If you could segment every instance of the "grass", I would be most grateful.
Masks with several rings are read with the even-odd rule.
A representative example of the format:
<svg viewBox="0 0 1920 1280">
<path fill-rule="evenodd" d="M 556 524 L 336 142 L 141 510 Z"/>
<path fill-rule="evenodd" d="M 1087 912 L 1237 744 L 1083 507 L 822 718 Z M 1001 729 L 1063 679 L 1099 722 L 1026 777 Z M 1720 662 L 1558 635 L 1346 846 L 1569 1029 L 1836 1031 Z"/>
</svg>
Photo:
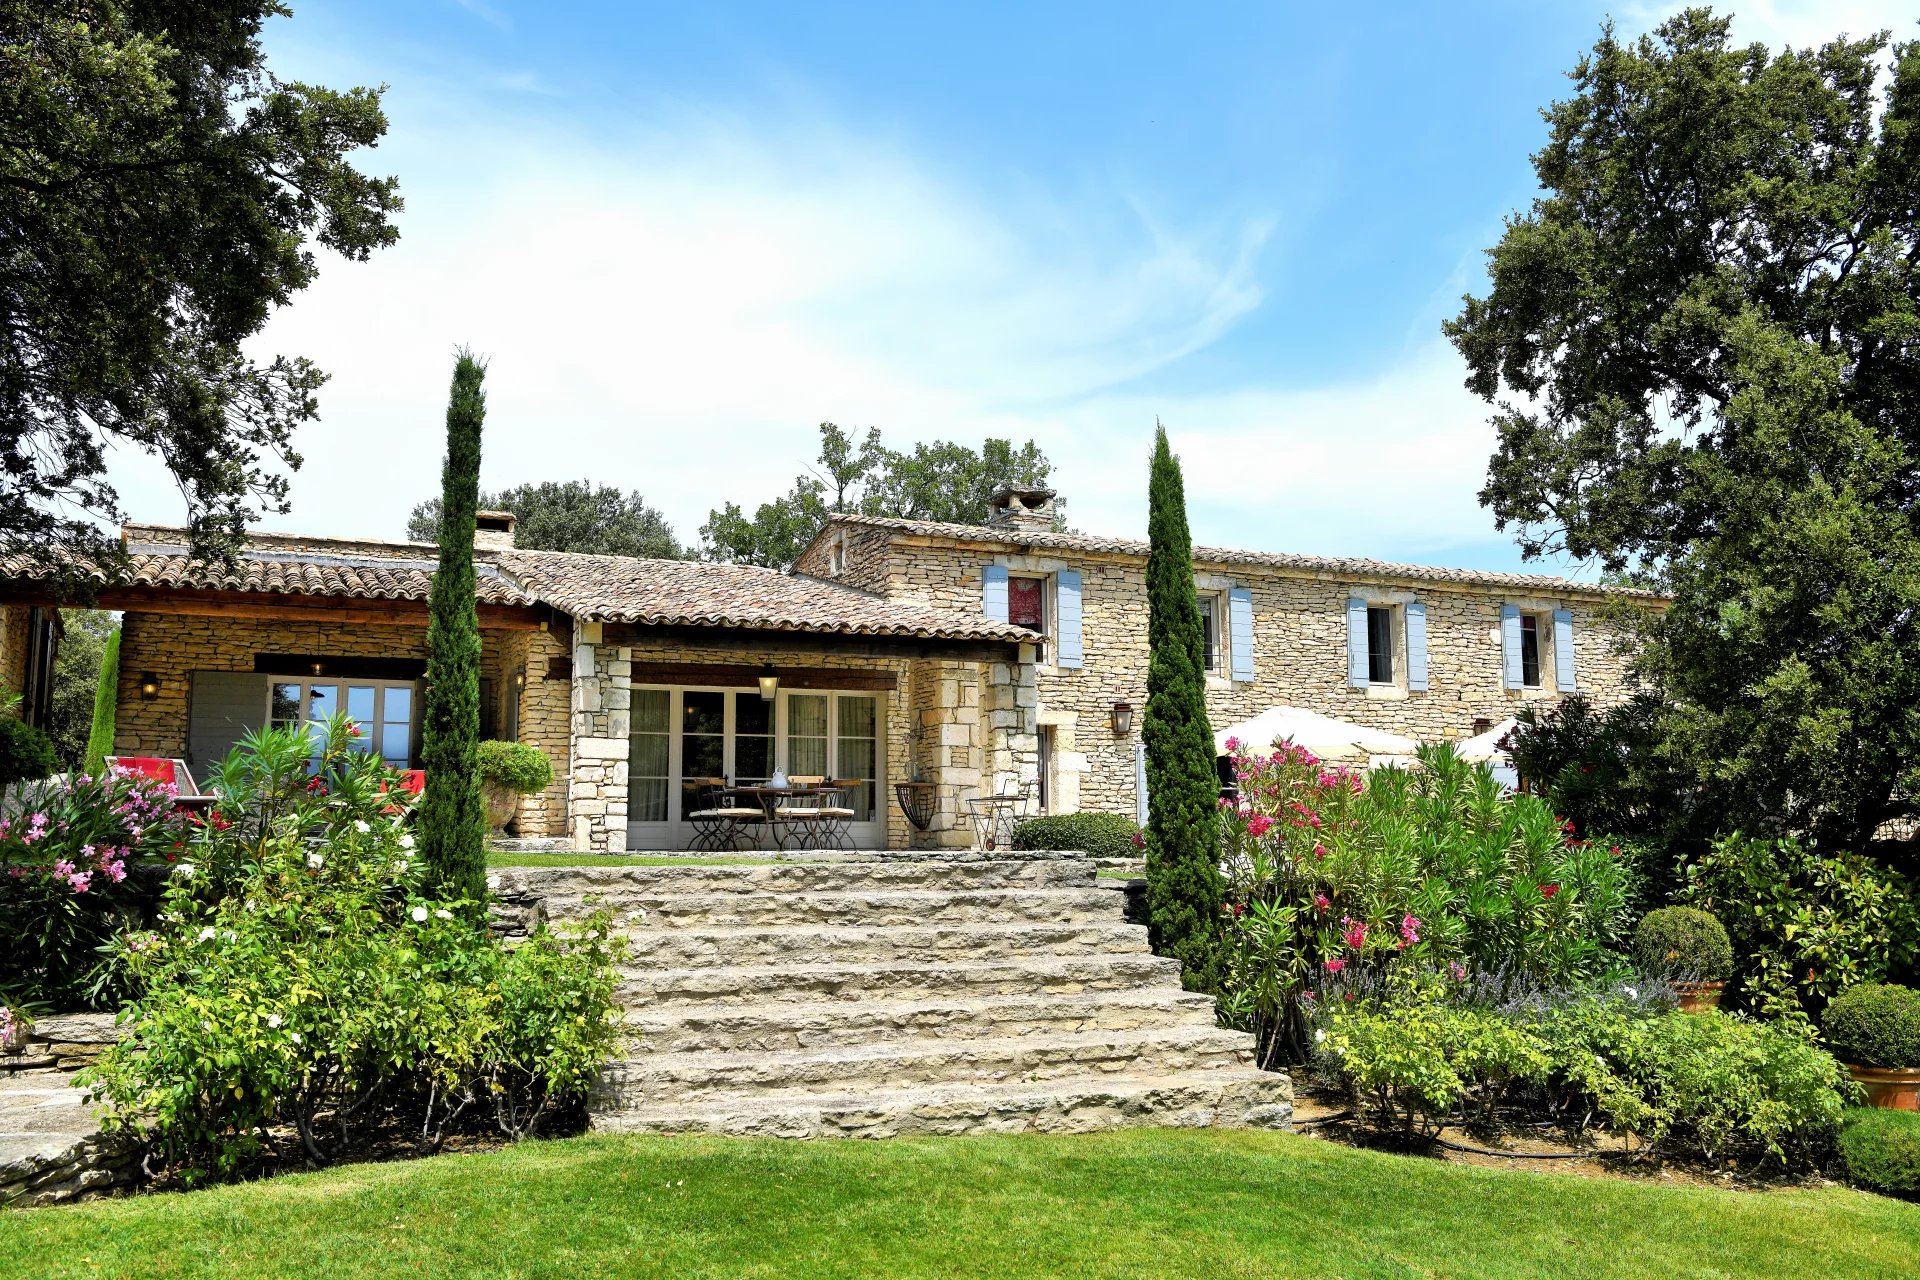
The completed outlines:
<svg viewBox="0 0 1920 1280">
<path fill-rule="evenodd" d="M 505 1279 L 618 1277 L 1332 1277 L 1910 1277 L 1920 1244 L 1920 1207 L 1844 1189 L 1741 1192 L 1462 1167 L 1274 1133 L 1138 1130 L 1082 1137 L 1019 1137 L 807 1143 L 598 1136 L 399 1164 L 363 1165 L 242 1186 L 0 1215 L 0 1275 L 231 1278 L 485 1275 Z"/>
</svg>

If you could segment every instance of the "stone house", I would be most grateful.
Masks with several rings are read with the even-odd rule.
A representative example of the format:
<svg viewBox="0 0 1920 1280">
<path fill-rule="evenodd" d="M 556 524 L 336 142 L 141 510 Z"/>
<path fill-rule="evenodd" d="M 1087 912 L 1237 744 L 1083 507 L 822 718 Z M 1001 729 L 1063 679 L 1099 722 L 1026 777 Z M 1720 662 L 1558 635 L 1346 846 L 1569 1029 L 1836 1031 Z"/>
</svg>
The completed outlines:
<svg viewBox="0 0 1920 1280">
<path fill-rule="evenodd" d="M 856 779 L 854 843 L 867 848 L 971 844 L 965 801 L 1025 784 L 1048 810 L 1139 812 L 1143 796 L 1139 716 L 1146 692 L 1145 543 L 1055 532 L 1050 492 L 1001 492 L 987 526 L 968 526 L 851 515 L 832 516 L 789 574 L 752 567 L 517 550 L 511 515 L 483 512 L 475 559 L 483 652 L 483 735 L 532 742 L 555 762 L 555 784 L 520 803 L 514 833 L 596 852 L 685 847 L 699 777 L 754 784 L 779 771 Z M 341 708 L 368 727 L 368 745 L 398 767 L 417 763 L 432 545 L 257 533 L 230 569 L 191 560 L 180 528 L 131 524 L 122 531 L 132 571 L 99 589 L 98 606 L 123 611 L 116 751 L 185 758 L 198 777 L 250 729 L 318 720 Z M 1208 634 L 1210 715 L 1221 726 L 1284 703 L 1430 740 L 1470 735 L 1527 702 L 1547 702 L 1577 690 L 1604 702 L 1622 692 L 1625 660 L 1601 590 L 1559 579 L 1197 547 L 1194 568 Z M 18 692 L 49 665 L 59 600 L 26 563 L 0 561 L 0 682 Z M 915 781 L 934 799 L 924 829 L 910 822 L 895 787 Z"/>
</svg>

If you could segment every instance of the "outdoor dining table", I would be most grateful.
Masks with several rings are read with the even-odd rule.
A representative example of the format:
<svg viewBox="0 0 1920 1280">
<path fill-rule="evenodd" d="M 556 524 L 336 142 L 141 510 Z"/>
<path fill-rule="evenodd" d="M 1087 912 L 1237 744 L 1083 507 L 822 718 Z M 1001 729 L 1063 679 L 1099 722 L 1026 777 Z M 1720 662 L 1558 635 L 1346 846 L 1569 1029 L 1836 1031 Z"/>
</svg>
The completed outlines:
<svg viewBox="0 0 1920 1280">
<path fill-rule="evenodd" d="M 833 798 L 844 794 L 845 788 L 825 784 L 815 785 L 790 785 L 783 787 L 764 785 L 736 785 L 725 788 L 720 795 L 738 797 L 761 808 L 765 817 L 764 825 L 770 836 L 777 840 L 775 811 L 783 801 L 792 798 Z"/>
</svg>

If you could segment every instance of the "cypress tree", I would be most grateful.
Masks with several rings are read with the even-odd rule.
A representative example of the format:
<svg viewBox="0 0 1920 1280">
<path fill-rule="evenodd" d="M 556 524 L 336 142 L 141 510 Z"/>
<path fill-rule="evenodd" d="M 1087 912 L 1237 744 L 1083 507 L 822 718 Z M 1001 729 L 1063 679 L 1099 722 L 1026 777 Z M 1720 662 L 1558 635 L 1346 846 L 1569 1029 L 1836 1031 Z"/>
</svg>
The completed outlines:
<svg viewBox="0 0 1920 1280">
<path fill-rule="evenodd" d="M 1180 959 L 1187 989 L 1210 992 L 1216 988 L 1220 912 L 1224 887 L 1218 864 L 1218 785 L 1212 732 L 1207 715 L 1202 624 L 1197 601 L 1181 468 L 1170 451 L 1164 429 L 1156 423 L 1156 442 L 1150 476 L 1149 553 L 1146 574 L 1150 655 L 1143 732 L 1149 808 L 1145 841 L 1150 940 L 1155 953 Z"/>
<path fill-rule="evenodd" d="M 116 724 L 119 654 L 121 632 L 117 627 L 109 635 L 104 644 L 97 682 L 92 719 L 83 765 L 84 772 L 95 777 L 101 776 L 106 770 L 105 757 L 113 752 Z"/>
<path fill-rule="evenodd" d="M 447 452 L 444 466 L 438 565 L 430 592 L 429 646 L 421 757 L 426 779 L 419 812 L 420 850 L 438 893 L 484 902 L 486 821 L 478 765 L 481 645 L 477 613 L 474 543 L 485 398 L 482 386 L 486 366 L 462 349 L 454 372 L 447 415 Z"/>
</svg>

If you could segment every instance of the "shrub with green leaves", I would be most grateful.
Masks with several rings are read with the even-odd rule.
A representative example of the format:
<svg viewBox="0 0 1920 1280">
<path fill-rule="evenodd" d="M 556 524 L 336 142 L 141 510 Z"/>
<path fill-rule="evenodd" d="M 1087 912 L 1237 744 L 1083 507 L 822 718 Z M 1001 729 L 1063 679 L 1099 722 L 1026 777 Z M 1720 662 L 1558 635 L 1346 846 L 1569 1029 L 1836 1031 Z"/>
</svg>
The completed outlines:
<svg viewBox="0 0 1920 1280">
<path fill-rule="evenodd" d="M 1849 1182 L 1868 1189 L 1908 1197 L 1920 1196 L 1920 1113 L 1876 1108 L 1849 1109 L 1837 1143 L 1839 1168 Z"/>
<path fill-rule="evenodd" d="M 478 767 L 483 783 L 496 785 L 525 795 L 543 791 L 553 782 L 552 764 L 545 753 L 532 745 L 513 741 L 488 740 L 478 743 Z"/>
<path fill-rule="evenodd" d="M 343 721 L 329 727 L 312 775 L 287 766 L 315 746 L 299 730 L 274 730 L 252 737 L 216 775 L 227 789 L 248 778 L 264 789 L 250 796 L 228 789 L 173 871 L 158 928 L 126 937 L 119 950 L 138 992 L 123 1014 L 129 1037 L 84 1077 L 109 1105 L 108 1126 L 137 1132 L 162 1163 L 195 1180 L 238 1176 L 265 1153 L 291 1149 L 323 1164 L 390 1123 L 430 1150 L 455 1128 L 484 1123 L 514 1137 L 540 1131 L 584 1092 L 620 1037 L 614 1000 L 615 944 L 603 915 L 574 930 L 541 932 L 507 950 L 478 923 L 476 903 L 435 899 L 406 823 L 396 778 L 352 744 Z"/>
<path fill-rule="evenodd" d="M 1128 816 L 1107 812 L 1085 812 L 1035 817 L 1016 824 L 1013 834 L 1013 848 L 1023 850 L 1081 851 L 1095 857 L 1112 858 L 1134 858 L 1143 855 L 1142 834 L 1137 824 Z"/>
<path fill-rule="evenodd" d="M 1695 908 L 1669 907 L 1649 912 L 1636 928 L 1634 938 L 1634 959 L 1641 972 L 1662 979 L 1714 982 L 1727 980 L 1733 968 L 1732 948 L 1726 930 L 1712 914 Z"/>
<path fill-rule="evenodd" d="M 1882 1068 L 1920 1068 L 1920 991 L 1898 984 L 1864 983 L 1844 991 L 1831 1002 L 1823 1014 L 1822 1025 L 1828 1045 L 1841 1060 L 1859 1066 Z"/>
<path fill-rule="evenodd" d="M 1622 962 L 1614 949 L 1624 940 L 1631 873 L 1613 849 L 1574 839 L 1543 801 L 1504 793 L 1486 766 L 1462 761 L 1448 747 L 1422 748 L 1418 768 L 1360 771 L 1325 764 L 1304 749 L 1284 744 L 1269 755 L 1232 743 L 1239 804 L 1223 814 L 1227 887 L 1224 910 L 1226 962 L 1221 1008 L 1231 1024 L 1256 1033 L 1263 1064 L 1305 1052 L 1303 995 L 1333 975 L 1367 973 L 1378 979 L 1398 968 L 1451 971 L 1456 977 L 1530 986 L 1561 986 L 1605 973 Z"/>
<path fill-rule="evenodd" d="M 44 732 L 0 708 L 0 790 L 24 782 L 47 778 L 57 769 L 57 758 L 53 740 Z"/>
<path fill-rule="evenodd" d="M 1877 982 L 1909 972 L 1920 952 L 1920 906 L 1911 883 L 1873 860 L 1848 852 L 1821 854 L 1791 839 L 1755 839 L 1736 834 L 1714 842 L 1705 854 L 1687 865 L 1678 902 L 1712 912 L 1726 928 L 1737 955 L 1735 1005 L 1765 1017 L 1815 1015 L 1840 991 L 1860 983 Z"/>
</svg>

